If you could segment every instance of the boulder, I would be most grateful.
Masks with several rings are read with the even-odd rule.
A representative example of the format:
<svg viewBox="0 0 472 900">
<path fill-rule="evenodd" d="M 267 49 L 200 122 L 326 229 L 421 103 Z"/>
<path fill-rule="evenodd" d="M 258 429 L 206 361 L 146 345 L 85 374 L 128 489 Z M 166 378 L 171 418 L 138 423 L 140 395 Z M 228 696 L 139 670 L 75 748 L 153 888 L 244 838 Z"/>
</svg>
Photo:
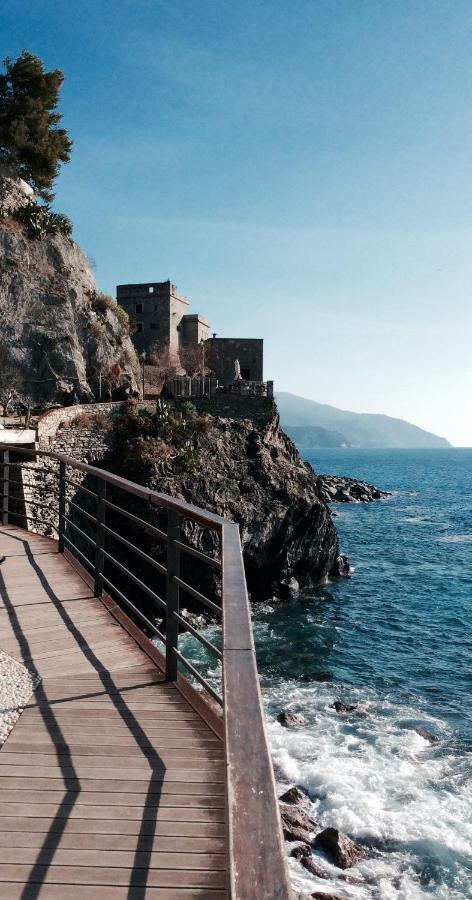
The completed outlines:
<svg viewBox="0 0 472 900">
<path fill-rule="evenodd" d="M 308 795 L 297 786 L 292 786 L 282 795 L 280 796 L 279 800 L 284 803 L 294 805 L 303 806 L 307 806 L 310 801 Z"/>
<path fill-rule="evenodd" d="M 280 808 L 284 836 L 287 841 L 300 841 L 306 844 L 311 842 L 313 833 L 318 827 L 316 823 L 310 816 L 307 811 L 300 807 L 289 804 L 281 803 Z"/>
<path fill-rule="evenodd" d="M 313 875 L 321 879 L 325 879 L 329 877 L 329 875 L 311 851 L 310 847 L 307 845 L 299 845 L 290 852 L 290 856 L 298 859 L 303 867 Z"/>
<path fill-rule="evenodd" d="M 335 865 L 342 869 L 346 869 L 353 865 L 366 856 L 366 851 L 346 835 L 334 828 L 327 828 L 317 834 L 314 843 L 315 847 L 321 849 L 329 857 L 330 857 Z"/>
<path fill-rule="evenodd" d="M 416 733 L 424 739 L 431 743 L 436 743 L 440 740 L 438 737 L 426 729 L 422 728 L 415 728 Z"/>
<path fill-rule="evenodd" d="M 277 721 L 283 726 L 289 728 L 300 727 L 306 725 L 306 721 L 305 717 L 301 714 L 297 713 L 292 713 L 288 711 L 283 711 L 277 715 Z"/>
<path fill-rule="evenodd" d="M 347 713 L 355 711 L 357 708 L 357 704 L 346 704 L 339 701 L 335 701 L 331 706 L 336 712 L 341 713 Z"/>
</svg>

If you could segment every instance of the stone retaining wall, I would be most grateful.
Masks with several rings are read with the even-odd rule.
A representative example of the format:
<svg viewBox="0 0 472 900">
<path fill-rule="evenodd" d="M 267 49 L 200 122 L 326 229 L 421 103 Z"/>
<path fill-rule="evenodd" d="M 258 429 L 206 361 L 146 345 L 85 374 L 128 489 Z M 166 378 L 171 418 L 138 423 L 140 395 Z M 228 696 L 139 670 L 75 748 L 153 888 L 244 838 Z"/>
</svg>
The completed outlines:
<svg viewBox="0 0 472 900">
<path fill-rule="evenodd" d="M 62 423 L 70 423 L 80 415 L 84 413 L 96 414 L 100 413 L 113 416 L 119 415 L 122 411 L 125 405 L 126 401 L 118 401 L 80 405 L 75 405 L 68 407 L 62 407 L 45 412 L 39 417 L 37 427 L 37 438 L 40 446 L 50 444 L 54 439 Z"/>
<path fill-rule="evenodd" d="M 251 420 L 257 425 L 264 424 L 272 419 L 275 405 L 272 399 L 265 397 L 260 398 L 254 397 L 243 397 L 236 394 L 230 394 L 220 393 L 211 397 L 193 398 L 188 398 L 198 411 L 214 416 L 242 420 Z"/>
<path fill-rule="evenodd" d="M 16 490 L 22 486 L 25 513 L 28 518 L 28 530 L 47 536 L 57 537 L 58 529 L 58 504 L 59 464 L 56 460 L 38 455 L 35 461 L 21 463 L 18 467 L 14 466 L 12 478 L 21 477 L 21 485 L 15 485 Z M 63 453 L 79 461 L 99 465 L 102 460 L 113 452 L 116 438 L 113 432 L 100 429 L 72 426 L 59 429 L 55 437 L 47 437 L 47 448 L 59 453 Z M 77 488 L 87 476 L 77 470 L 67 469 L 67 476 L 71 480 L 66 485 L 66 498 L 71 501 L 77 492 Z M 24 519 L 12 515 L 12 524 L 24 525 Z M 79 491 L 79 498 L 86 497 L 84 493 Z M 83 412 L 85 407 L 78 407 L 78 412 Z M 15 507 L 20 511 L 20 502 Z"/>
</svg>

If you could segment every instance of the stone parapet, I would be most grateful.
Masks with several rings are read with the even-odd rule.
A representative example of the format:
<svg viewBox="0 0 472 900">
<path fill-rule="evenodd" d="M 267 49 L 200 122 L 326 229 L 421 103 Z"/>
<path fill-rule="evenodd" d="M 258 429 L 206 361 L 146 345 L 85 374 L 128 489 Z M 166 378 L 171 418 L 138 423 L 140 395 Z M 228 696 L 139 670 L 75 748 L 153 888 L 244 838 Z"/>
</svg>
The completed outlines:
<svg viewBox="0 0 472 900">
<path fill-rule="evenodd" d="M 70 424 L 79 416 L 85 413 L 93 415 L 99 413 L 112 416 L 117 416 L 121 414 L 127 401 L 117 401 L 115 402 L 108 402 L 80 405 L 79 404 L 67 407 L 61 407 L 47 411 L 39 416 L 37 426 L 37 438 L 39 445 L 50 445 L 55 438 L 58 431 L 63 423 Z M 86 428 L 81 431 L 85 432 Z"/>
</svg>

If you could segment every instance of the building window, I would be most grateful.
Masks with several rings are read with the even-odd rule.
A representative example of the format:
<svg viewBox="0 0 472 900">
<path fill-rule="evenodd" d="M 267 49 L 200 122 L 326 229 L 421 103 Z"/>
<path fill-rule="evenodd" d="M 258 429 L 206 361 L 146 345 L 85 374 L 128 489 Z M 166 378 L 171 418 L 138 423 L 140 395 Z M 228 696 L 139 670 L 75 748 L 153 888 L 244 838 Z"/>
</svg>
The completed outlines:
<svg viewBox="0 0 472 900">
<path fill-rule="evenodd" d="M 143 332 L 143 322 L 137 322 L 136 325 L 136 330 L 139 334 L 139 332 Z"/>
<path fill-rule="evenodd" d="M 151 323 L 150 326 L 151 329 L 154 330 L 158 329 L 158 327 L 159 327 L 157 323 Z"/>
<path fill-rule="evenodd" d="M 248 368 L 241 368 L 241 376 L 243 380 L 251 380 L 251 376 L 250 369 Z"/>
<path fill-rule="evenodd" d="M 154 293 L 154 286 L 150 286 L 148 290 L 149 295 Z"/>
<path fill-rule="evenodd" d="M 138 313 L 142 313 L 143 311 L 143 304 L 141 303 L 136 303 L 135 306 L 135 312 Z"/>
</svg>

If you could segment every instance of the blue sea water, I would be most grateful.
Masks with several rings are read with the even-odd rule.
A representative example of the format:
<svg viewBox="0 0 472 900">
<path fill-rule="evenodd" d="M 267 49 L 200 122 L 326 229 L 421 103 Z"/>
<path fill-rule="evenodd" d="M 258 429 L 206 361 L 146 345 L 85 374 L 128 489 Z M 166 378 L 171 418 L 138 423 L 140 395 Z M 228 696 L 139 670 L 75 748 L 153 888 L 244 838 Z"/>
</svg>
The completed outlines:
<svg viewBox="0 0 472 900">
<path fill-rule="evenodd" d="M 368 846 L 369 858 L 351 871 L 360 883 L 345 883 L 327 866 L 328 881 L 307 877 L 298 862 L 291 863 L 293 877 L 299 888 L 332 891 L 345 898 L 472 898 L 472 450 L 428 450 L 339 450 L 304 452 L 316 471 L 362 478 L 394 492 L 390 500 L 369 504 L 333 505 L 342 549 L 349 555 L 354 572 L 349 579 L 335 582 L 294 602 L 267 604 L 255 611 L 256 644 L 275 766 L 281 783 L 299 783 L 312 796 L 314 817 L 323 825 L 338 827 Z M 275 718 L 281 707 L 304 713 L 308 726 L 294 732 L 280 727 Z M 338 715 L 330 706 L 335 699 L 359 705 L 354 714 Z M 433 743 L 418 734 L 415 728 L 427 729 L 436 739 Z"/>
<path fill-rule="evenodd" d="M 309 876 L 297 860 L 289 859 L 292 882 L 301 891 L 321 891 L 348 900 L 422 900 L 429 898 L 472 899 L 472 450 L 426 450 L 318 450 L 304 454 L 316 471 L 362 478 L 394 493 L 390 499 L 369 504 L 333 504 L 342 551 L 348 554 L 353 570 L 351 578 L 335 581 L 293 601 L 255 604 L 253 620 L 259 669 L 273 758 L 280 789 L 296 782 L 311 796 L 313 817 L 324 827 L 335 826 L 366 846 L 368 858 L 343 874 L 320 856 L 326 878 Z M 304 713 L 307 725 L 295 730 L 283 728 L 275 718 L 282 708 Z M 354 713 L 337 714 L 331 706 L 335 699 L 358 705 Z M 425 729 L 435 740 L 424 738 L 416 729 Z"/>
</svg>

